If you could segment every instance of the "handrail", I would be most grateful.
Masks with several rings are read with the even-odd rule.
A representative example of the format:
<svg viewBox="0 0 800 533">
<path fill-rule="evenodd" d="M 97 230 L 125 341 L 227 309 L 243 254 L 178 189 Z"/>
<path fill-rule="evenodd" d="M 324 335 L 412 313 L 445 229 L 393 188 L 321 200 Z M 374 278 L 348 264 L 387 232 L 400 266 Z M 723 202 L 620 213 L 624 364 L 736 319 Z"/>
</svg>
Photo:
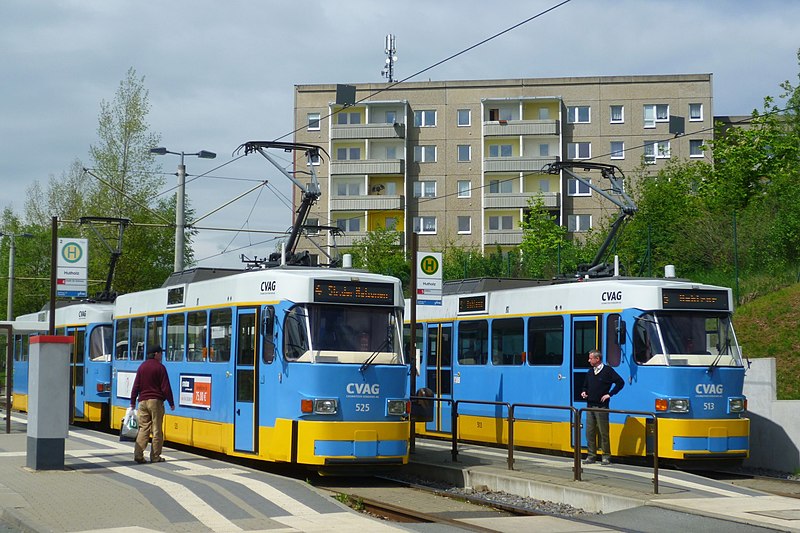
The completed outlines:
<svg viewBox="0 0 800 533">
<path fill-rule="evenodd" d="M 608 409 L 588 407 L 580 409 L 570 406 L 519 403 L 511 404 L 507 402 L 472 400 L 455 400 L 449 398 L 422 396 L 411 396 L 409 400 L 425 400 L 433 402 L 447 402 L 453 405 L 451 416 L 451 456 L 454 463 L 458 461 L 458 404 L 505 406 L 508 411 L 507 417 L 509 428 L 507 447 L 508 453 L 507 464 L 509 470 L 513 470 L 514 426 L 515 419 L 514 411 L 521 407 L 543 409 L 557 409 L 570 411 L 571 417 L 570 425 L 573 430 L 573 475 L 575 481 L 582 481 L 581 476 L 582 471 L 581 462 L 582 449 L 581 444 L 581 433 L 583 413 L 587 411 L 646 416 L 653 419 L 653 474 L 654 494 L 659 494 L 658 473 L 658 419 L 655 413 L 642 411 Z M 645 424 L 645 448 L 646 450 L 647 429 Z M 414 423 L 412 422 L 411 432 L 414 433 Z"/>
<path fill-rule="evenodd" d="M 647 416 L 652 417 L 654 421 L 653 428 L 653 463 L 654 475 L 653 479 L 654 489 L 654 494 L 659 494 L 658 475 L 658 419 L 655 413 L 651 412 L 626 410 L 607 409 L 605 408 L 587 407 L 579 410 L 579 420 L 582 420 L 582 416 L 583 412 L 599 412 Z M 579 448 L 580 440 L 580 431 L 576 431 L 576 443 Z M 577 476 L 575 480 L 580 481 L 580 468 L 576 472 Z M 646 444 L 647 430 L 645 424 L 645 451 L 646 449 Z"/>
</svg>

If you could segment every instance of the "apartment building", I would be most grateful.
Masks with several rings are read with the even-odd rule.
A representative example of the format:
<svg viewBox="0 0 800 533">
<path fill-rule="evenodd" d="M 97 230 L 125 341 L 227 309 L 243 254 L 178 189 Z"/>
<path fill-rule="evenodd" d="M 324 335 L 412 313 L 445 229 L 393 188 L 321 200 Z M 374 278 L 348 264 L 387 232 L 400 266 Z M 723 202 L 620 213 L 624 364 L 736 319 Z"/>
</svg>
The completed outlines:
<svg viewBox="0 0 800 533">
<path fill-rule="evenodd" d="M 712 74 L 692 74 L 424 82 L 403 83 L 392 87 L 384 83 L 355 85 L 355 105 L 336 104 L 336 84 L 295 86 L 295 141 L 316 144 L 328 151 L 315 165 L 323 195 L 310 214 L 310 223 L 339 228 L 342 233 L 334 238 L 340 248 L 349 246 L 379 226 L 401 230 L 405 246 L 409 232 L 418 232 L 420 250 L 438 250 L 450 246 L 472 247 L 488 252 L 521 244 L 520 222 L 526 215 L 531 197 L 538 197 L 575 239 L 608 216 L 616 215 L 618 208 L 584 184 L 565 175 L 541 173 L 543 165 L 560 160 L 583 160 L 618 165 L 629 178 L 635 168 L 655 172 L 670 160 L 708 157 L 701 148 L 713 136 Z M 326 230 L 310 237 L 324 248 L 333 244 L 334 237 Z M 299 243 L 314 256 L 320 253 L 308 242 Z M 298 172 L 307 164 L 297 159 Z"/>
</svg>

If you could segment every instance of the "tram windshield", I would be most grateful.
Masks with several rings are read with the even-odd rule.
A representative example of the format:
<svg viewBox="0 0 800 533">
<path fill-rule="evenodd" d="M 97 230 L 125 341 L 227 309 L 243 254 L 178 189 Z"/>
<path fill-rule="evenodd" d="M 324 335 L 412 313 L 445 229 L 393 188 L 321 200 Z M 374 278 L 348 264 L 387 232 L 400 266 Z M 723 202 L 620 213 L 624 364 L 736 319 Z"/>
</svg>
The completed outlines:
<svg viewBox="0 0 800 533">
<path fill-rule="evenodd" d="M 677 366 L 714 366 L 743 367 L 741 352 L 734 333 L 730 315 L 726 313 L 698 312 L 668 312 L 660 311 L 641 315 L 636 321 L 633 334 L 634 358 L 638 364 Z"/>
<path fill-rule="evenodd" d="M 404 364 L 404 359 L 401 347 L 402 333 L 398 327 L 403 322 L 399 310 L 388 307 L 372 307 L 317 304 L 308 304 L 294 307 L 287 315 L 285 333 L 285 354 L 288 360 L 311 362 L 366 364 Z"/>
</svg>

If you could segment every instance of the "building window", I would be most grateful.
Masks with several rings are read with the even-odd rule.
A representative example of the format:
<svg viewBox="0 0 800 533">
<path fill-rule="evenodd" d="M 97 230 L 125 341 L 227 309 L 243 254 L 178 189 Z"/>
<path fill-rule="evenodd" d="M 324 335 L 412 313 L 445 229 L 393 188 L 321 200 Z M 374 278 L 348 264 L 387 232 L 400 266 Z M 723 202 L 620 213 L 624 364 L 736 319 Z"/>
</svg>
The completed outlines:
<svg viewBox="0 0 800 533">
<path fill-rule="evenodd" d="M 436 127 L 436 110 L 422 110 L 420 111 L 414 111 L 414 125 L 417 127 Z"/>
<path fill-rule="evenodd" d="M 311 165 L 317 166 L 320 165 L 321 160 L 319 154 L 320 153 L 312 153 L 310 156 L 310 161 Z"/>
<path fill-rule="evenodd" d="M 539 192 L 546 193 L 550 191 L 550 181 L 547 179 L 542 179 L 540 180 L 539 181 Z"/>
<path fill-rule="evenodd" d="M 422 146 L 414 146 L 414 162 L 436 162 L 436 145 L 426 145 Z"/>
<path fill-rule="evenodd" d="M 620 105 L 611 105 L 610 108 L 610 123 L 624 123 L 624 106 Z"/>
<path fill-rule="evenodd" d="M 471 110 L 467 109 L 459 109 L 457 112 L 457 126 L 462 127 L 471 126 Z"/>
<path fill-rule="evenodd" d="M 568 196 L 591 196 L 591 190 L 588 184 L 576 179 L 572 178 L 568 180 Z"/>
<path fill-rule="evenodd" d="M 360 147 L 351 147 L 349 148 L 337 148 L 336 155 L 337 153 L 337 160 L 360 160 Z"/>
<path fill-rule="evenodd" d="M 703 121 L 703 107 L 701 103 L 689 103 L 689 121 Z"/>
<path fill-rule="evenodd" d="M 386 158 L 390 160 L 393 159 L 397 159 L 396 152 L 396 147 L 394 146 L 387 146 L 386 149 Z"/>
<path fill-rule="evenodd" d="M 590 106 L 568 106 L 567 111 L 567 123 L 590 123 Z"/>
<path fill-rule="evenodd" d="M 343 111 L 341 111 L 336 114 L 337 118 L 337 124 L 342 125 L 353 124 L 353 125 L 361 123 L 361 114 L 358 112 L 352 112 L 348 113 Z"/>
<path fill-rule="evenodd" d="M 610 159 L 624 159 L 624 141 L 611 141 L 610 146 Z"/>
<path fill-rule="evenodd" d="M 359 181 L 340 181 L 336 183 L 336 190 L 337 196 L 361 196 L 361 188 L 360 190 L 361 182 Z"/>
<path fill-rule="evenodd" d="M 704 155 L 704 141 L 699 139 L 691 139 L 689 142 L 690 153 L 690 157 L 694 158 L 698 157 L 702 158 Z"/>
<path fill-rule="evenodd" d="M 471 180 L 458 180 L 457 185 L 457 198 L 471 198 Z"/>
<path fill-rule="evenodd" d="M 413 217 L 413 232 L 420 234 L 436 234 L 436 216 L 425 216 L 421 217 Z"/>
<path fill-rule="evenodd" d="M 665 104 L 649 104 L 644 106 L 644 128 L 655 128 L 657 122 L 669 122 L 669 105 Z"/>
<path fill-rule="evenodd" d="M 320 113 L 308 113 L 307 116 L 308 122 L 307 131 L 320 131 Z"/>
<path fill-rule="evenodd" d="M 413 183 L 413 196 L 416 198 L 424 197 L 428 198 L 432 198 L 436 197 L 436 181 L 417 181 Z"/>
<path fill-rule="evenodd" d="M 396 124 L 397 122 L 397 116 L 396 111 L 386 111 L 385 116 L 385 122 L 388 124 Z"/>
<path fill-rule="evenodd" d="M 397 226 L 398 219 L 395 217 L 386 217 L 385 220 L 385 229 L 390 230 L 396 230 Z"/>
<path fill-rule="evenodd" d="M 489 145 L 489 157 L 512 157 L 513 151 L 512 145 L 508 144 L 501 145 Z"/>
<path fill-rule="evenodd" d="M 549 120 L 550 118 L 550 109 L 546 107 L 540 107 L 538 111 L 538 116 L 539 120 Z"/>
<path fill-rule="evenodd" d="M 542 143 L 540 144 L 539 145 L 539 156 L 542 157 L 549 157 L 549 144 L 547 143 Z"/>
<path fill-rule="evenodd" d="M 505 108 L 490 108 L 489 111 L 489 121 L 504 121 L 513 120 L 513 114 L 511 109 Z"/>
<path fill-rule="evenodd" d="M 645 163 L 650 164 L 655 164 L 656 159 L 669 159 L 671 155 L 670 145 L 670 141 L 657 141 L 653 142 L 649 142 L 644 144 L 644 155 Z"/>
<path fill-rule="evenodd" d="M 458 234 L 471 234 L 471 216 L 457 216 L 458 228 Z"/>
<path fill-rule="evenodd" d="M 513 193 L 513 185 L 514 179 L 507 179 L 503 180 L 491 180 L 489 184 L 489 193 L 496 194 L 498 193 L 505 194 Z"/>
<path fill-rule="evenodd" d="M 308 235 L 319 235 L 319 218 L 307 218 L 305 224 L 305 233 Z"/>
<path fill-rule="evenodd" d="M 342 231 L 359 232 L 361 219 L 357 217 L 353 218 L 345 219 L 337 219 L 336 224 L 337 228 Z"/>
<path fill-rule="evenodd" d="M 584 215 L 574 214 L 576 215 L 568 215 L 568 231 L 573 232 L 583 232 L 588 231 L 591 227 L 591 215 L 582 214 Z"/>
<path fill-rule="evenodd" d="M 489 216 L 489 231 L 504 231 L 513 230 L 513 217 L 510 215 L 506 215 L 502 216 Z"/>
<path fill-rule="evenodd" d="M 579 143 L 568 143 L 568 155 L 568 159 L 587 159 L 591 158 L 591 142 L 581 142 Z"/>
<path fill-rule="evenodd" d="M 469 162 L 471 159 L 471 145 L 457 145 L 457 157 L 459 162 Z"/>
</svg>

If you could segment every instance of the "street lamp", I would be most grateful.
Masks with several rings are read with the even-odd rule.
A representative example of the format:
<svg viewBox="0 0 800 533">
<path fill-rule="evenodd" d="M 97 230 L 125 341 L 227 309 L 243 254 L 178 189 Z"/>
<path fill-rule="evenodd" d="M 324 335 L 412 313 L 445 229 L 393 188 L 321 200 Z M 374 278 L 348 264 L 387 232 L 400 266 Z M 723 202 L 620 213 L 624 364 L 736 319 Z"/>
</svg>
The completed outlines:
<svg viewBox="0 0 800 533">
<path fill-rule="evenodd" d="M 8 232 L 0 232 L 0 237 L 4 236 L 9 237 L 10 242 L 9 257 L 8 293 L 7 294 L 7 309 L 6 320 L 10 321 L 14 320 L 13 312 L 14 290 L 15 256 L 15 237 L 23 237 L 30 238 L 35 236 L 30 233 L 26 233 L 16 234 Z"/>
<path fill-rule="evenodd" d="M 176 152 L 170 151 L 163 147 L 150 148 L 150 153 L 157 155 L 162 155 L 169 154 L 180 155 L 180 161 L 177 174 L 178 180 L 178 184 L 176 208 L 176 224 L 175 245 L 174 272 L 180 272 L 184 270 L 185 218 L 185 182 L 186 172 L 184 161 L 184 156 L 196 156 L 200 158 L 211 159 L 215 158 L 216 154 L 212 152 L 203 150 L 194 153 Z"/>
</svg>

